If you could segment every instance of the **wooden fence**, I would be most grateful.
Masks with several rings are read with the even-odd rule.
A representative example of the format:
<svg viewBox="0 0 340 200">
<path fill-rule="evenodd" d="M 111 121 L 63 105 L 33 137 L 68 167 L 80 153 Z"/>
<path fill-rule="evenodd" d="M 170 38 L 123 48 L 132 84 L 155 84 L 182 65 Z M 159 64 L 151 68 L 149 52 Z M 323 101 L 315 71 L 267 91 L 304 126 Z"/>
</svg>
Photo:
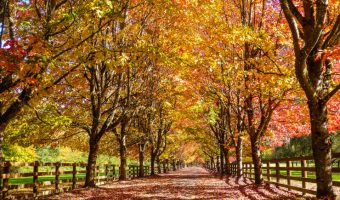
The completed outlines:
<svg viewBox="0 0 340 200">
<path fill-rule="evenodd" d="M 299 191 L 306 195 L 306 193 L 316 195 L 316 188 L 315 169 L 314 160 L 312 156 L 306 156 L 304 157 L 297 157 L 276 159 L 266 160 L 262 160 L 262 174 L 265 182 L 273 184 L 293 190 Z M 332 168 L 333 180 L 336 175 L 338 177 L 336 181 L 333 181 L 333 186 L 340 187 L 340 169 L 339 165 L 340 157 L 340 153 L 336 153 L 332 155 L 333 161 Z M 243 165 L 243 176 L 254 180 L 254 168 L 253 164 L 249 162 L 245 162 Z M 233 163 L 230 166 L 231 174 L 236 175 L 237 173 L 237 165 Z"/>
<path fill-rule="evenodd" d="M 85 181 L 86 168 L 87 164 L 85 163 L 50 163 L 30 162 L 32 163 L 24 162 L 0 162 L 1 172 L 0 176 L 1 192 L 1 199 L 14 198 L 19 199 L 30 199 L 57 193 L 70 191 L 83 186 Z M 111 164 L 97 164 L 94 171 L 96 184 L 99 185 L 118 179 L 119 175 L 118 167 Z M 129 165 L 127 168 L 127 177 L 131 179 L 139 177 L 139 166 L 133 165 Z M 169 171 L 170 169 L 169 165 L 167 166 L 163 163 L 161 171 L 155 171 L 159 173 Z M 150 166 L 144 166 L 144 176 L 150 175 Z M 158 169 L 157 165 L 154 169 Z M 25 171 L 20 173 L 17 171 Z M 177 168 L 181 167 L 179 164 Z"/>
</svg>

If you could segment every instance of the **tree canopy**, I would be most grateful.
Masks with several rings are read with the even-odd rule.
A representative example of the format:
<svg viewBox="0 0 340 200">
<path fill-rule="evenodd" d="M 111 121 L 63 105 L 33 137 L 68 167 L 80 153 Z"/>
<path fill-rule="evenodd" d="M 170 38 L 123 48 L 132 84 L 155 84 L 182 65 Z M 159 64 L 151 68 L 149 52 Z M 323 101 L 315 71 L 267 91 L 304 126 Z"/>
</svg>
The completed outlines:
<svg viewBox="0 0 340 200">
<path fill-rule="evenodd" d="M 180 160 L 187 163 L 219 160 L 222 172 L 228 173 L 229 162 L 237 162 L 240 172 L 242 160 L 250 160 L 254 163 L 256 184 L 262 184 L 261 159 L 270 148 L 278 148 L 272 156 L 288 156 L 294 154 L 290 145 L 299 144 L 297 137 L 310 138 L 307 152 L 314 155 L 317 171 L 318 196 L 333 196 L 329 167 L 331 163 L 332 138 L 336 138 L 340 128 L 340 60 L 340 20 L 339 1 L 301 0 L 233 0 L 228 2 L 221 0 L 117 0 L 94 1 L 74 0 L 0 0 L 0 160 L 25 160 L 35 159 L 43 146 L 68 148 L 88 154 L 88 169 L 85 185 L 92 188 L 95 184 L 92 167 L 96 164 L 98 155 L 119 157 L 122 166 L 128 157 L 137 160 L 143 165 L 145 153 L 152 170 L 160 160 Z M 27 148 L 25 155 L 20 154 L 21 148 Z M 333 151 L 338 149 L 338 142 L 334 142 Z"/>
</svg>

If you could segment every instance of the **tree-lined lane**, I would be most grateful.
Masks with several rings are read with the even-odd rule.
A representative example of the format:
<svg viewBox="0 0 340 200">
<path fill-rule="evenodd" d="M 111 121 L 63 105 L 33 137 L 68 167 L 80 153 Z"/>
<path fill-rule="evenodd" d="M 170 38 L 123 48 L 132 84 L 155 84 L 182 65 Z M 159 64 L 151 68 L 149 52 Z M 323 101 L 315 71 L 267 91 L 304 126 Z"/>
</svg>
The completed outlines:
<svg viewBox="0 0 340 200">
<path fill-rule="evenodd" d="M 297 196 L 282 189 L 279 189 L 274 186 L 268 186 L 256 187 L 250 180 L 244 179 L 237 179 L 233 177 L 228 177 L 220 178 L 214 176 L 204 169 L 197 167 L 190 167 L 166 174 L 159 175 L 140 179 L 136 179 L 129 181 L 120 181 L 93 189 L 82 189 L 76 190 L 71 193 L 66 193 L 49 198 L 52 199 L 165 199 L 200 199 L 204 200 L 211 199 L 242 199 L 246 200 L 251 199 L 297 199 Z"/>
</svg>

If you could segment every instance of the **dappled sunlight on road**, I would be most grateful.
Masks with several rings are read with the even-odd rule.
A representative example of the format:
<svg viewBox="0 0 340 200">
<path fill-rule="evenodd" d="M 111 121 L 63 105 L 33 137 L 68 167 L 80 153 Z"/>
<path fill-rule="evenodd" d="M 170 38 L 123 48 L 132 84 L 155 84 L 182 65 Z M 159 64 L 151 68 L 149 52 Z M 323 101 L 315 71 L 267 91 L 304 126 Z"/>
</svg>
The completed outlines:
<svg viewBox="0 0 340 200">
<path fill-rule="evenodd" d="M 206 171 L 205 169 L 197 167 L 190 167 L 166 174 L 156 175 L 151 177 L 136 179 L 129 181 L 114 182 L 95 189 L 80 189 L 76 190 L 71 193 L 67 193 L 51 197 L 48 199 L 86 199 L 90 200 L 97 199 L 147 199 L 164 200 L 187 199 L 209 200 L 218 199 L 242 199 L 246 200 L 269 199 L 298 199 L 295 195 L 285 190 L 269 185 L 257 187 L 249 179 L 239 179 L 230 176 L 226 177 L 215 176 Z"/>
</svg>

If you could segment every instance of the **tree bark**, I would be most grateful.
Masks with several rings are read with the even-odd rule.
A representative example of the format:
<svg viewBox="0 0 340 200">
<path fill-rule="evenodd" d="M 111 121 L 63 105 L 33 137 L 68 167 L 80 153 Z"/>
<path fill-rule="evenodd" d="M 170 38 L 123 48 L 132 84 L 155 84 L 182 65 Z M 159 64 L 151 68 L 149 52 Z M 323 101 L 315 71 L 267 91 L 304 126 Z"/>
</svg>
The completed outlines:
<svg viewBox="0 0 340 200">
<path fill-rule="evenodd" d="M 220 171 L 221 177 L 225 172 L 225 164 L 224 155 L 225 157 L 224 153 L 224 149 L 222 145 L 220 147 Z"/>
<path fill-rule="evenodd" d="M 317 197 L 330 197 L 335 199 L 334 191 L 332 185 L 332 175 L 331 168 L 332 164 L 331 151 L 331 141 L 327 126 L 327 107 L 321 102 L 314 104 L 309 101 L 308 106 L 309 106 L 312 137 L 312 146 L 314 161 L 315 161 L 317 189 Z"/>
<path fill-rule="evenodd" d="M 126 150 L 125 139 L 125 135 L 120 142 L 120 165 L 119 172 L 120 172 L 119 176 L 119 180 L 125 180 L 127 179 L 126 172 L 127 159 L 126 158 Z"/>
<path fill-rule="evenodd" d="M 223 149 L 224 153 L 223 151 L 224 156 L 225 166 L 225 174 L 230 175 L 231 175 L 230 165 L 229 156 L 229 149 Z"/>
<path fill-rule="evenodd" d="M 167 172 L 170 171 L 169 161 L 170 160 L 166 159 L 166 166 Z"/>
<path fill-rule="evenodd" d="M 157 165 L 157 169 L 158 173 L 161 173 L 161 165 L 159 157 L 156 158 Z"/>
<path fill-rule="evenodd" d="M 254 167 L 255 180 L 255 184 L 259 185 L 263 183 L 262 170 L 262 166 L 260 154 L 260 142 L 255 138 L 251 138 L 252 157 L 252 159 Z"/>
<path fill-rule="evenodd" d="M 214 159 L 211 155 L 210 160 L 210 165 L 211 163 L 210 169 L 214 169 L 215 167 Z"/>
<path fill-rule="evenodd" d="M 300 85 L 304 91 L 308 101 L 311 128 L 311 132 L 313 156 L 315 161 L 317 190 L 317 198 L 322 199 L 336 199 L 332 186 L 331 167 L 331 143 L 327 126 L 327 101 L 339 91 L 340 86 L 338 85 L 330 91 L 330 84 L 332 77 L 331 71 L 333 66 L 331 60 L 323 53 L 325 49 L 332 48 L 339 43 L 340 14 L 336 18 L 335 23 L 329 23 L 328 12 L 328 1 L 316 1 L 315 5 L 310 1 L 303 1 L 303 12 L 296 8 L 292 0 L 280 0 L 281 6 L 286 18 L 292 34 L 295 57 L 295 73 Z M 327 34 L 323 32 L 326 26 L 330 29 Z M 303 35 L 300 35 L 300 26 L 303 31 Z M 301 45 L 301 38 L 303 41 L 303 45 Z"/>
<path fill-rule="evenodd" d="M 167 163 L 163 160 L 162 162 L 163 166 L 163 172 L 166 173 L 167 173 L 166 164 Z"/>
<path fill-rule="evenodd" d="M 219 159 L 220 159 L 218 155 L 216 158 L 216 168 L 217 172 L 220 172 L 220 163 Z"/>
<path fill-rule="evenodd" d="M 139 172 L 139 177 L 144 177 L 144 157 L 145 143 L 141 143 L 140 145 L 139 143 L 139 170 L 138 174 Z"/>
<path fill-rule="evenodd" d="M 88 159 L 88 163 L 86 173 L 85 183 L 84 187 L 95 187 L 95 174 L 94 172 L 96 163 L 98 148 L 98 143 L 94 138 L 90 138 L 90 143 L 89 141 L 90 149 Z"/>
<path fill-rule="evenodd" d="M 236 149 L 236 153 L 237 169 L 237 177 L 241 177 L 243 175 L 242 162 L 242 158 L 243 144 L 242 140 L 239 136 L 237 143 Z"/>
<path fill-rule="evenodd" d="M 151 170 L 150 175 L 155 175 L 155 167 L 156 155 L 155 154 L 151 152 L 150 155 L 150 160 Z"/>
<path fill-rule="evenodd" d="M 172 165 L 173 171 L 176 171 L 176 161 L 174 160 L 172 160 Z"/>
</svg>

